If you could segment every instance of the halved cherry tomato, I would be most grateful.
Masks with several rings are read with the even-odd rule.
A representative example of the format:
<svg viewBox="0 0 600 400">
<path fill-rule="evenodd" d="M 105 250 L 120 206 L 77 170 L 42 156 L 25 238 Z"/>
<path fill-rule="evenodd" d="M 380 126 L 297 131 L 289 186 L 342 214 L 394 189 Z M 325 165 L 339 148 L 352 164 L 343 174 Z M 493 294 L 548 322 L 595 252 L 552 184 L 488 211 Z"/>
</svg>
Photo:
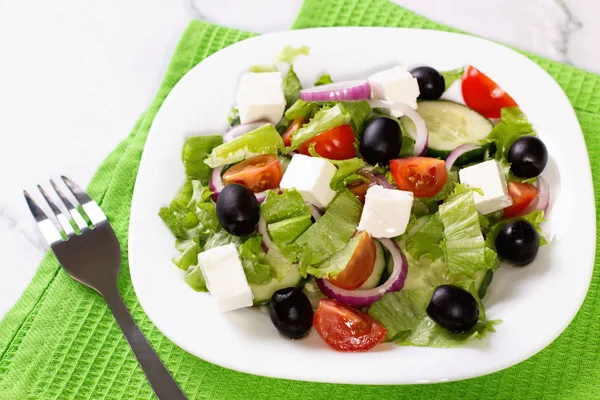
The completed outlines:
<svg viewBox="0 0 600 400">
<path fill-rule="evenodd" d="M 285 146 L 287 147 L 291 146 L 291 140 L 292 134 L 299 130 L 302 126 L 308 122 L 308 119 L 304 117 L 296 117 L 290 124 L 287 129 L 282 136 Z"/>
<path fill-rule="evenodd" d="M 504 209 L 504 218 L 510 218 L 518 216 L 537 198 L 539 192 L 537 188 L 530 184 L 515 182 L 507 182 L 508 190 L 513 202 L 511 206 Z"/>
<path fill-rule="evenodd" d="M 364 205 L 366 193 L 370 186 L 370 183 L 361 181 L 356 181 L 349 185 L 348 184 L 348 188 Z"/>
<path fill-rule="evenodd" d="M 370 316 L 362 312 L 345 305 L 336 300 L 322 299 L 317 310 L 314 315 L 313 321 L 313 325 L 321 337 L 332 347 L 337 350 L 350 352 L 365 351 L 373 348 L 385 338 L 387 332 L 384 326 Z"/>
<path fill-rule="evenodd" d="M 376 245 L 368 232 L 362 232 L 359 241 L 350 260 L 344 269 L 340 272 L 338 276 L 334 278 L 326 278 L 334 285 L 343 289 L 352 290 L 357 289 L 367 281 L 373 270 L 376 257 Z"/>
<path fill-rule="evenodd" d="M 356 157 L 356 150 L 355 146 L 356 140 L 352 129 L 349 124 L 338 126 L 323 132 L 302 144 L 298 149 L 298 153 L 309 155 L 309 146 L 314 142 L 316 153 L 323 157 L 335 160 L 342 160 Z"/>
<path fill-rule="evenodd" d="M 416 197 L 431 197 L 440 191 L 444 186 L 448 177 L 444 161 L 437 159 L 425 157 L 409 157 L 405 158 L 390 160 L 390 170 L 395 181 L 399 189 L 412 192 Z"/>
<path fill-rule="evenodd" d="M 230 168 L 223 174 L 222 179 L 225 185 L 237 183 L 247 187 L 252 191 L 256 193 L 269 189 L 277 188 L 282 178 L 282 174 L 279 162 L 276 155 L 261 155 L 256 157 L 246 160 L 235 165 Z"/>
<path fill-rule="evenodd" d="M 473 66 L 469 66 L 465 72 L 462 81 L 462 93 L 466 105 L 478 112 L 487 118 L 500 118 L 501 114 L 501 109 L 505 107 L 517 106 L 517 103 L 501 88 L 491 79 Z"/>
</svg>

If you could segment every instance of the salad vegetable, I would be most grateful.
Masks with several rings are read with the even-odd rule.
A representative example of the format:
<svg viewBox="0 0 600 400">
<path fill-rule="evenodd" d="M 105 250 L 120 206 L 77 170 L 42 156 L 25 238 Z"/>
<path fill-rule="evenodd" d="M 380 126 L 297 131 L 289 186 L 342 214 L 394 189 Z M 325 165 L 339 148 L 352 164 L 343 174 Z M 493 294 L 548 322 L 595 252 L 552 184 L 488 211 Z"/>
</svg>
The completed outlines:
<svg viewBox="0 0 600 400">
<path fill-rule="evenodd" d="M 488 319 L 482 298 L 494 288 L 493 277 L 497 269 L 531 264 L 546 241 L 541 228 L 550 200 L 548 183 L 541 177 L 548 160 L 548 150 L 514 100 L 488 77 L 471 65 L 444 72 L 425 65 L 409 71 L 401 65 L 358 80 L 334 82 L 328 74 L 308 78 L 315 86 L 302 88 L 305 77 L 297 74 L 293 64 L 297 55 L 308 55 L 308 49 L 287 47 L 273 64 L 255 65 L 241 78 L 237 102 L 229 118 L 231 127 L 222 134 L 186 138 L 182 154 L 187 180 L 170 204 L 160 209 L 159 215 L 176 238 L 175 266 L 186 272 L 184 280 L 196 292 L 210 292 L 223 312 L 251 306 L 267 307 L 274 327 L 286 337 L 299 340 L 314 329 L 333 348 L 340 351 L 367 351 L 383 341 L 412 346 L 452 347 L 493 332 L 500 321 Z M 445 90 L 459 80 L 465 105 L 443 99 Z"/>
</svg>

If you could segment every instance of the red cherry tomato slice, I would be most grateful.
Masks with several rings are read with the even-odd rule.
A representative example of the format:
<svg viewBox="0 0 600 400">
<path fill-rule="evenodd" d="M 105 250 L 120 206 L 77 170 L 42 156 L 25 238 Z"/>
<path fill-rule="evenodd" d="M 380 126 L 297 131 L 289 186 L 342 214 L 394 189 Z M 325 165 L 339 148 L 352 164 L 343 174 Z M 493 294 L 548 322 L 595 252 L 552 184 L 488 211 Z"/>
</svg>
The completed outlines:
<svg viewBox="0 0 600 400">
<path fill-rule="evenodd" d="M 333 348 L 339 351 L 352 352 L 365 351 L 371 349 L 384 340 L 387 332 L 384 326 L 370 316 L 362 312 L 345 305 L 336 300 L 322 299 L 314 316 L 313 321 L 313 325 L 321 337 Z"/>
<path fill-rule="evenodd" d="M 510 218 L 518 216 L 537 198 L 539 193 L 537 188 L 530 184 L 515 182 L 507 182 L 508 190 L 513 202 L 512 205 L 504 209 L 504 218 Z"/>
<path fill-rule="evenodd" d="M 333 284 L 338 287 L 349 290 L 353 290 L 357 289 L 367 281 L 373 270 L 376 257 L 376 248 L 375 243 L 369 233 L 363 232 L 349 262 L 343 270 L 334 278 L 326 278 Z"/>
<path fill-rule="evenodd" d="M 353 130 L 349 124 L 338 126 L 323 132 L 302 144 L 298 149 L 298 153 L 309 155 L 309 147 L 314 142 L 316 153 L 325 158 L 336 160 L 342 160 L 356 157 L 356 139 Z"/>
<path fill-rule="evenodd" d="M 302 126 L 308 122 L 308 119 L 304 117 L 296 117 L 290 124 L 287 129 L 282 136 L 282 138 L 286 147 L 292 146 L 291 145 L 291 138 L 294 133 L 299 130 Z"/>
<path fill-rule="evenodd" d="M 448 176 L 444 161 L 437 159 L 425 157 L 407 157 L 409 158 L 395 159 L 390 161 L 390 171 L 399 189 L 412 192 L 416 197 L 430 197 L 438 193 L 445 186 Z"/>
<path fill-rule="evenodd" d="M 500 118 L 501 114 L 501 109 L 505 107 L 517 106 L 517 104 L 510 95 L 497 85 L 494 81 L 474 67 L 470 65 L 465 72 L 462 81 L 462 93 L 466 105 L 478 112 L 487 118 Z"/>
<path fill-rule="evenodd" d="M 261 192 L 268 189 L 273 189 L 278 187 L 282 178 L 282 173 L 278 159 L 276 155 L 261 155 L 239 163 L 231 167 L 223 174 L 222 179 L 225 185 L 237 183 L 245 186 L 255 193 Z"/>
</svg>

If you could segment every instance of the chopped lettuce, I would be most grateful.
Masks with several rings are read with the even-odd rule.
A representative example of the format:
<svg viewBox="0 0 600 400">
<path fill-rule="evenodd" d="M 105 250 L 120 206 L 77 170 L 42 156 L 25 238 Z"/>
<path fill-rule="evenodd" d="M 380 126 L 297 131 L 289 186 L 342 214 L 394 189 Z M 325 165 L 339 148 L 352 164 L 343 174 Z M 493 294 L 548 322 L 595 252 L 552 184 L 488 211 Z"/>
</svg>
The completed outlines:
<svg viewBox="0 0 600 400">
<path fill-rule="evenodd" d="M 542 228 L 541 230 L 540 224 L 544 222 L 544 212 L 538 210 L 530 213 L 522 217 L 517 217 L 505 220 L 500 221 L 496 224 L 490 227 L 490 230 L 486 236 L 485 240 L 486 246 L 490 249 L 494 251 L 496 250 L 495 241 L 500 231 L 510 222 L 517 220 L 524 220 L 532 224 L 538 233 L 540 237 L 540 247 L 547 244 L 547 241 L 543 235 Z"/>
<path fill-rule="evenodd" d="M 241 123 L 239 115 L 239 111 L 237 107 L 233 106 L 230 110 L 228 117 L 228 121 L 231 127 L 238 125 Z"/>
<path fill-rule="evenodd" d="M 265 262 L 270 265 L 275 275 L 275 279 L 281 282 L 287 275 L 292 267 L 292 265 L 276 246 L 272 246 L 269 250 L 265 258 Z"/>
<path fill-rule="evenodd" d="M 506 166 L 508 153 L 511 146 L 515 141 L 521 137 L 528 135 L 536 135 L 527 118 L 518 107 L 506 107 L 501 109 L 501 121 L 494 127 L 485 140 L 485 143 L 494 143 L 496 150 L 494 154 L 494 158 L 502 163 Z"/>
<path fill-rule="evenodd" d="M 169 207 L 162 207 L 159 211 L 159 216 L 172 232 L 177 239 L 192 239 L 197 233 L 198 220 L 193 212 L 187 212 L 181 213 L 176 211 Z"/>
<path fill-rule="evenodd" d="M 188 180 L 182 187 L 177 194 L 170 203 L 169 207 L 173 210 L 179 213 L 188 213 L 188 205 L 192 197 L 193 191 L 193 186 L 192 181 Z"/>
<path fill-rule="evenodd" d="M 362 205 L 353 194 L 346 190 L 340 192 L 332 202 L 327 210 L 321 218 L 299 237 L 295 244 L 300 249 L 302 253 L 300 261 L 301 270 L 305 276 L 306 272 L 303 268 L 323 262 L 335 253 L 345 247 L 348 242 L 356 230 L 362 210 Z"/>
<path fill-rule="evenodd" d="M 445 71 L 441 71 L 441 75 L 443 76 L 445 84 L 445 90 L 448 90 L 453 83 L 459 79 L 461 79 L 464 73 L 464 67 L 460 67 L 452 70 Z"/>
<path fill-rule="evenodd" d="M 281 52 L 276 58 L 274 63 L 281 62 L 289 64 L 293 64 L 296 57 L 300 55 L 304 55 L 309 56 L 309 47 L 303 46 L 296 48 L 288 45 L 284 47 L 284 48 Z"/>
<path fill-rule="evenodd" d="M 360 134 L 363 126 L 369 116 L 371 112 L 371 107 L 367 101 L 355 101 L 349 102 L 338 103 L 342 111 L 343 112 L 350 117 L 350 121 L 354 132 L 357 137 Z"/>
<path fill-rule="evenodd" d="M 210 168 L 215 168 L 221 166 L 238 162 L 262 154 L 275 154 L 284 148 L 284 143 L 279 133 L 272 124 L 266 124 L 258 128 L 227 143 L 222 144 L 214 148 L 210 154 L 204 161 L 207 171 L 207 180 L 210 173 Z M 201 158 L 205 157 L 204 152 Z"/>
<path fill-rule="evenodd" d="M 288 150 L 289 151 L 295 150 L 303 143 L 317 135 L 329 129 L 346 123 L 350 117 L 347 113 L 342 110 L 341 103 L 331 108 L 324 108 L 318 111 L 310 122 L 306 124 L 295 133 L 292 135 L 291 146 Z"/>
<path fill-rule="evenodd" d="M 298 77 L 294 71 L 293 66 L 290 66 L 288 73 L 285 78 L 283 82 L 284 95 L 286 100 L 287 107 L 291 106 L 300 99 L 300 90 L 302 89 L 301 84 Z"/>
<path fill-rule="evenodd" d="M 447 275 L 447 268 L 442 256 L 434 261 L 425 256 L 419 260 L 413 259 L 409 254 L 405 254 L 408 262 L 408 274 L 404 284 L 403 290 L 414 290 L 430 288 L 434 288 L 443 284 L 449 283 L 453 280 Z"/>
<path fill-rule="evenodd" d="M 238 251 L 241 261 L 248 283 L 253 284 L 260 284 L 271 280 L 274 274 L 270 265 L 265 259 L 266 255 L 261 245 L 262 241 L 262 235 L 257 234 L 250 237 L 246 240 L 238 247 Z"/>
<path fill-rule="evenodd" d="M 333 83 L 330 74 L 323 74 L 314 82 L 314 86 L 319 86 L 328 84 Z"/>
<path fill-rule="evenodd" d="M 172 259 L 172 262 L 179 268 L 186 271 L 192 266 L 197 265 L 197 256 L 202 251 L 201 247 L 197 243 L 190 239 L 188 247 L 183 250 L 179 256 Z"/>
<path fill-rule="evenodd" d="M 457 184 L 453 193 L 439 208 L 440 219 L 444 227 L 444 238 L 442 245 L 449 275 L 462 275 L 474 278 L 477 271 L 488 268 L 485 261 L 485 244 L 479 221 L 479 215 L 475 207 L 473 196 L 474 190 Z"/>
<path fill-rule="evenodd" d="M 186 138 L 184 144 L 182 152 L 182 160 L 186 171 L 186 175 L 189 180 L 199 180 L 203 184 L 207 184 L 211 173 L 211 168 L 204 163 L 204 159 L 218 146 L 222 144 L 222 135 L 211 135 L 209 136 L 199 136 Z"/>
<path fill-rule="evenodd" d="M 361 238 L 358 236 L 353 238 L 347 243 L 345 247 L 335 253 L 328 259 L 314 266 L 309 266 L 306 271 L 317 278 L 322 278 L 329 277 L 334 278 L 345 269 L 352 257 Z"/>
<path fill-rule="evenodd" d="M 269 234 L 275 243 L 279 246 L 287 245 L 292 243 L 312 225 L 311 215 L 309 214 L 283 220 L 275 223 L 269 224 L 268 229 Z"/>
<path fill-rule="evenodd" d="M 434 214 L 425 216 L 419 218 L 419 225 L 406 239 L 406 250 L 414 260 L 419 260 L 423 257 L 427 257 L 433 261 L 443 256 L 443 251 L 440 245 L 444 237 L 444 227 L 440 219 L 439 213 Z"/>
<path fill-rule="evenodd" d="M 307 215 L 310 215 L 310 207 L 305 203 L 300 194 L 297 190 L 293 189 L 291 190 L 285 190 L 280 194 L 275 191 L 269 191 L 264 202 L 261 205 L 261 214 L 267 224 L 270 224 L 282 221 L 286 219 Z"/>
<path fill-rule="evenodd" d="M 201 203 L 204 203 L 210 200 L 210 196 L 213 194 L 207 186 L 203 186 L 201 182 L 197 180 L 192 180 L 191 185 L 192 191 L 186 208 L 192 210 Z M 170 206 L 173 207 L 173 200 Z"/>
<path fill-rule="evenodd" d="M 276 72 L 278 71 L 276 66 L 271 64 L 256 64 L 258 65 L 253 65 L 249 67 L 249 72 L 258 73 L 272 72 Z"/>
<path fill-rule="evenodd" d="M 198 292 L 207 292 L 208 290 L 201 268 L 199 266 L 195 266 L 192 268 L 188 269 L 184 279 L 187 284 L 194 290 Z"/>
<path fill-rule="evenodd" d="M 464 333 L 455 333 L 442 328 L 429 317 L 426 310 L 432 296 L 434 288 L 414 290 L 404 290 L 392 293 L 388 293 L 369 307 L 368 313 L 383 324 L 388 332 L 387 339 L 395 341 L 398 345 L 440 347 L 455 347 L 473 338 L 481 339 L 489 332 L 495 332 L 494 326 L 499 321 L 487 321 L 483 307 L 477 296 L 473 281 L 467 281 L 454 283 L 472 293 L 480 304 L 480 319 L 471 331 Z"/>
<path fill-rule="evenodd" d="M 301 117 L 305 118 L 310 119 L 318 109 L 318 105 L 316 103 L 308 102 L 299 99 L 295 102 L 286 110 L 284 115 L 287 120 L 292 120 Z"/>
</svg>

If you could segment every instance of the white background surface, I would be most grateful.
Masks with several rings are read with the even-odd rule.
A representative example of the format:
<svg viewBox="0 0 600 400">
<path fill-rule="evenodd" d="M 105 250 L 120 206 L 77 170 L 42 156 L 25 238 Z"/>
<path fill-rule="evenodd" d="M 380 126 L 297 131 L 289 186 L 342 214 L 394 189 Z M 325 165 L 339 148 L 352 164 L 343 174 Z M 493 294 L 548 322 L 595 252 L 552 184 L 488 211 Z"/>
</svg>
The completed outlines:
<svg viewBox="0 0 600 400">
<path fill-rule="evenodd" d="M 37 183 L 45 183 L 49 177 L 65 174 L 83 186 L 87 184 L 101 161 L 128 133 L 139 115 L 150 103 L 159 85 L 175 46 L 188 21 L 200 12 L 204 19 L 227 26 L 263 32 L 288 29 L 299 9 L 302 0 L 195 0 L 195 7 L 190 6 L 193 0 L 52 0 L 0 0 L 0 150 L 0 277 L 0 317 L 12 306 L 30 280 L 46 249 L 22 198 L 21 189 L 33 189 Z M 416 0 L 394 0 L 395 2 L 431 18 L 464 30 L 505 42 L 600 74 L 600 58 L 597 42 L 600 37 L 600 1 L 594 0 Z"/>
</svg>

